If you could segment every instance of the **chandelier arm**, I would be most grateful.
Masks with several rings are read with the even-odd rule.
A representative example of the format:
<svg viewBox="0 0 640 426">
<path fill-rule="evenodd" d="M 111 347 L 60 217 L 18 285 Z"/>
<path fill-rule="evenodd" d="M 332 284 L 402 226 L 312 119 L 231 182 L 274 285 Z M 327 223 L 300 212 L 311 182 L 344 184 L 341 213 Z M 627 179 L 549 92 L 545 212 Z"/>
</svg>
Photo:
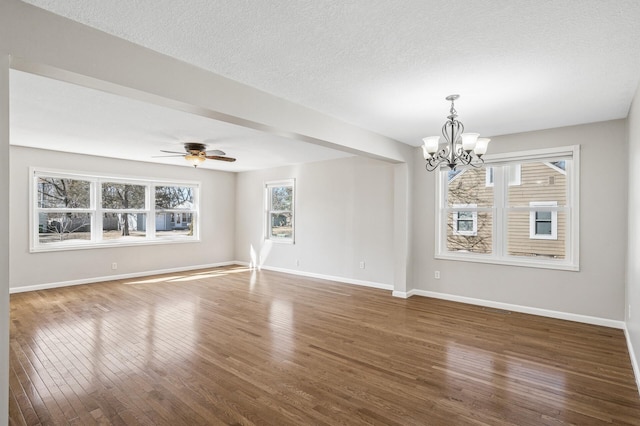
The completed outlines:
<svg viewBox="0 0 640 426">
<path fill-rule="evenodd" d="M 479 160 L 477 161 L 472 161 L 468 163 L 468 165 L 475 168 L 479 168 L 483 166 L 484 165 L 484 161 L 482 158 L 478 157 L 474 158 L 473 156 L 472 159 L 473 160 Z"/>
<path fill-rule="evenodd" d="M 426 167 L 428 171 L 432 171 L 436 169 L 439 165 L 446 161 L 448 164 L 449 160 L 449 150 L 448 146 L 441 149 L 441 150 L 434 154 L 427 161 Z"/>
<path fill-rule="evenodd" d="M 442 163 L 447 162 L 448 164 L 448 159 L 444 158 L 440 159 L 431 158 L 433 159 L 428 160 L 426 164 L 426 169 L 429 171 L 433 171 L 439 167 Z"/>
</svg>

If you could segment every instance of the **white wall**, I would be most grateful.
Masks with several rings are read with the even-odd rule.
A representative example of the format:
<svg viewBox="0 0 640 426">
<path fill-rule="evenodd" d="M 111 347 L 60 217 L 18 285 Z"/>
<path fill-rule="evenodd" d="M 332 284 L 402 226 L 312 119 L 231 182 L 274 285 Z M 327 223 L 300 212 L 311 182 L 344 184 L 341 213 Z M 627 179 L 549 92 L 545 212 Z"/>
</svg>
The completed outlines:
<svg viewBox="0 0 640 426">
<path fill-rule="evenodd" d="M 636 380 L 640 389 L 640 255 L 640 169 L 638 165 L 640 161 L 640 87 L 634 98 L 628 117 L 628 133 L 629 153 L 628 157 L 629 165 L 628 215 L 627 281 L 626 292 L 626 325 L 635 368 Z"/>
<path fill-rule="evenodd" d="M 490 153 L 496 153 L 581 144 L 580 271 L 576 272 L 452 261 L 434 260 L 434 193 L 435 189 L 434 174 L 426 171 L 416 149 L 413 196 L 414 210 L 413 231 L 414 239 L 413 254 L 414 288 L 452 295 L 612 320 L 622 321 L 624 316 L 624 296 L 627 210 L 627 164 L 623 157 L 627 150 L 625 120 L 607 122 L 495 137 L 490 144 Z M 434 270 L 441 270 L 441 279 L 434 280 Z M 607 154 L 607 162 L 601 160 L 601 154 Z"/>
<path fill-rule="evenodd" d="M 9 317 L 10 313 L 9 306 L 9 269 L 10 259 L 9 236 L 10 232 L 9 205 L 9 196 L 10 192 L 9 183 L 9 79 L 9 56 L 0 54 L 0 425 L 8 424 L 9 381 L 8 377 L 9 367 Z"/>
<path fill-rule="evenodd" d="M 192 267 L 233 261 L 235 232 L 235 174 L 188 167 L 170 166 L 120 160 L 12 146 L 10 150 L 11 196 L 10 221 L 12 230 L 10 240 L 11 259 L 10 280 L 12 291 L 22 287 L 96 279 L 102 279 L 117 275 L 137 274 L 169 269 Z M 94 173 L 107 175 L 197 181 L 201 183 L 200 209 L 201 215 L 200 242 L 190 243 L 103 248 L 49 252 L 29 253 L 29 166 Z M 111 270 L 111 262 L 117 262 L 118 270 Z"/>
<path fill-rule="evenodd" d="M 376 160 L 359 157 L 241 173 L 237 180 L 237 220 L 236 259 L 246 262 L 250 262 L 250 247 L 254 248 L 259 255 L 262 250 L 265 266 L 389 285 L 393 285 L 394 275 L 394 165 Z M 274 243 L 265 247 L 263 240 L 264 218 L 263 189 L 266 181 L 296 178 L 296 215 L 295 244 Z M 359 261 L 365 261 L 365 269 L 359 269 Z"/>
</svg>

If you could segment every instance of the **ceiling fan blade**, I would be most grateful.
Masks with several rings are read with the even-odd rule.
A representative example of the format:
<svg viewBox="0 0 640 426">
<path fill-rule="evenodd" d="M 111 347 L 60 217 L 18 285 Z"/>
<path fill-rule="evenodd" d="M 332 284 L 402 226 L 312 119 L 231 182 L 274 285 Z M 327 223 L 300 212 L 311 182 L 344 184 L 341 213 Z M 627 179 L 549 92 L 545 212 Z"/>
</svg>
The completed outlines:
<svg viewBox="0 0 640 426">
<path fill-rule="evenodd" d="M 179 154 L 175 155 L 171 155 L 153 156 L 150 157 L 154 158 L 159 158 L 176 157 L 183 157 L 186 155 L 184 154 Z"/>
<path fill-rule="evenodd" d="M 235 162 L 236 160 L 235 158 L 220 156 L 210 155 L 212 156 L 208 155 L 205 157 L 208 159 L 223 161 L 228 162 Z"/>
<path fill-rule="evenodd" d="M 206 151 L 206 155 L 209 156 L 224 156 L 225 154 L 225 152 L 215 149 L 217 150 L 210 150 Z"/>
<path fill-rule="evenodd" d="M 173 154 L 178 154 L 185 155 L 185 153 L 183 152 L 179 152 L 163 150 L 160 150 L 161 152 Z"/>
</svg>

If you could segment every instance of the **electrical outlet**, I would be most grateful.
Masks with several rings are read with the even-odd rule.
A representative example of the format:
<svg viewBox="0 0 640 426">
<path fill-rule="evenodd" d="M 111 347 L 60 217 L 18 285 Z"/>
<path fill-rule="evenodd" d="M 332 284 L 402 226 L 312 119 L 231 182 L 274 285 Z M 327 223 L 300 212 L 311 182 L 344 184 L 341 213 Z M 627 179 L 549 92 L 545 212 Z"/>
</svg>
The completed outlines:
<svg viewBox="0 0 640 426">
<path fill-rule="evenodd" d="M 297 267 L 300 266 L 300 261 L 298 258 L 296 261 L 296 265 Z"/>
<path fill-rule="evenodd" d="M 117 270 L 117 269 L 118 266 L 116 262 L 113 262 L 111 266 L 112 271 L 113 270 Z"/>
<path fill-rule="evenodd" d="M 364 261 L 360 261 L 359 266 L 360 269 L 365 269 L 365 263 Z"/>
<path fill-rule="evenodd" d="M 434 278 L 436 279 L 440 279 L 440 271 L 435 271 L 434 274 Z"/>
</svg>

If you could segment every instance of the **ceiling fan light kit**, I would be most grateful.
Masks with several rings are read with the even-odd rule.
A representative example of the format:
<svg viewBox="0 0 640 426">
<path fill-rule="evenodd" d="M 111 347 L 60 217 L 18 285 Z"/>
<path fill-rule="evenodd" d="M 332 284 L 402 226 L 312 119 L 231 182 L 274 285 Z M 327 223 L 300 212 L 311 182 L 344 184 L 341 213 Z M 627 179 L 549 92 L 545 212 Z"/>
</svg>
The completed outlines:
<svg viewBox="0 0 640 426">
<path fill-rule="evenodd" d="M 443 163 L 447 165 L 451 170 L 455 170 L 458 165 L 476 167 L 481 167 L 484 163 L 482 156 L 486 153 L 490 139 L 486 138 L 479 138 L 479 133 L 464 133 L 464 125 L 457 119 L 458 115 L 455 109 L 454 103 L 460 96 L 457 94 L 446 96 L 446 100 L 451 102 L 450 114 L 442 128 L 442 135 L 444 138 L 443 148 L 440 148 L 440 136 L 431 136 L 423 138 L 423 143 L 422 148 L 427 170 L 432 172 Z"/>
<path fill-rule="evenodd" d="M 185 155 L 185 159 L 192 165 L 196 167 L 204 162 L 206 158 L 205 157 L 203 152 L 202 154 L 204 155 L 196 154 L 198 155 L 190 154 Z"/>
</svg>

